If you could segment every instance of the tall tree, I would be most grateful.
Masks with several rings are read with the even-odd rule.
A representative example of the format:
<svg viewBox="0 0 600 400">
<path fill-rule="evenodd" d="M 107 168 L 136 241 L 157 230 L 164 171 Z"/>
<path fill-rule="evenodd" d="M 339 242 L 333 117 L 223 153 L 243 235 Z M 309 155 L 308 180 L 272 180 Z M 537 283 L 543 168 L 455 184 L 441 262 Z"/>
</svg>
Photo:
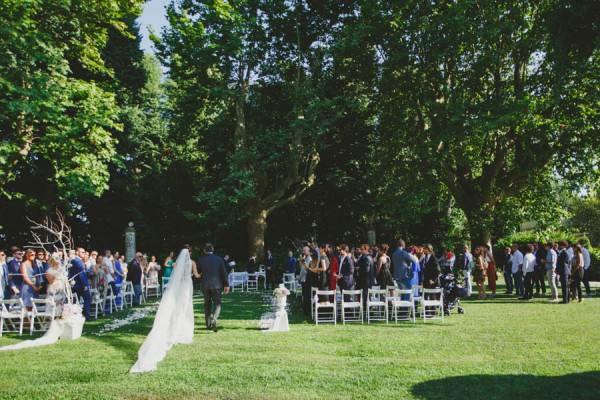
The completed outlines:
<svg viewBox="0 0 600 400">
<path fill-rule="evenodd" d="M 245 219 L 250 251 L 262 256 L 268 216 L 276 210 L 293 202 L 314 183 L 316 167 L 319 161 L 318 140 L 335 118 L 326 107 L 330 99 L 320 97 L 322 85 L 328 73 L 327 54 L 323 47 L 331 28 L 318 10 L 303 1 L 283 1 L 240 0 L 227 2 L 182 0 L 172 2 L 168 12 L 170 25 L 157 45 L 161 59 L 168 65 L 171 82 L 170 99 L 172 103 L 171 126 L 173 133 L 180 136 L 180 143 L 187 143 L 187 158 L 195 174 L 194 182 L 199 193 L 198 199 L 204 208 L 200 219 L 210 226 L 222 227 Z"/>
<path fill-rule="evenodd" d="M 351 28 L 359 39 L 350 45 L 370 48 L 379 55 L 373 66 L 381 76 L 376 90 L 382 109 L 377 116 L 383 136 L 391 143 L 389 160 L 398 159 L 399 154 L 414 167 L 428 171 L 446 186 L 467 217 L 471 240 L 477 243 L 490 242 L 494 215 L 502 200 L 515 198 L 535 175 L 550 170 L 560 174 L 579 174 L 580 179 L 591 178 L 598 170 L 598 132 L 599 46 L 597 35 L 584 57 L 568 63 L 572 55 L 554 47 L 551 23 L 558 1 L 526 2 L 511 1 L 507 2 L 465 0 L 458 2 L 448 1 L 362 2 L 360 22 Z"/>
</svg>

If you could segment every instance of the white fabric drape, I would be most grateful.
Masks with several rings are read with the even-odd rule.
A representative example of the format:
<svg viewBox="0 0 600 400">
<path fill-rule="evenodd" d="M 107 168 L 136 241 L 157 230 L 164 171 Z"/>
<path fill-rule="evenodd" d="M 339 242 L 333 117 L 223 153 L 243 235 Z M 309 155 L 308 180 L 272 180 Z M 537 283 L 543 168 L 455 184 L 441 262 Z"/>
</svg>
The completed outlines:
<svg viewBox="0 0 600 400">
<path fill-rule="evenodd" d="M 156 370 L 158 363 L 165 358 L 167 352 L 174 344 L 183 343 L 189 343 L 193 341 L 194 326 L 193 303 L 193 286 L 191 278 L 191 259 L 187 249 L 183 249 L 176 260 L 172 273 L 158 308 L 153 327 L 138 353 L 138 360 L 131 369 L 129 373 L 138 373 Z"/>
</svg>

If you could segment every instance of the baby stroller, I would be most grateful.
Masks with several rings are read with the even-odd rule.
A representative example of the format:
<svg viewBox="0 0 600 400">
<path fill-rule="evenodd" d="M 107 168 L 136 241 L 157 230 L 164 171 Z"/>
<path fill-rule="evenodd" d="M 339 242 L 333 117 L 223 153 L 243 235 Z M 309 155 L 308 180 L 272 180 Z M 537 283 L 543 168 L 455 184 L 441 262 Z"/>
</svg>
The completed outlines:
<svg viewBox="0 0 600 400">
<path fill-rule="evenodd" d="M 460 304 L 460 297 L 466 297 L 468 292 L 466 288 L 462 286 L 463 282 L 459 282 L 452 273 L 446 273 L 441 276 L 440 279 L 444 295 L 444 311 L 445 315 L 450 315 L 452 309 L 457 309 L 458 314 L 464 314 L 464 310 Z"/>
</svg>

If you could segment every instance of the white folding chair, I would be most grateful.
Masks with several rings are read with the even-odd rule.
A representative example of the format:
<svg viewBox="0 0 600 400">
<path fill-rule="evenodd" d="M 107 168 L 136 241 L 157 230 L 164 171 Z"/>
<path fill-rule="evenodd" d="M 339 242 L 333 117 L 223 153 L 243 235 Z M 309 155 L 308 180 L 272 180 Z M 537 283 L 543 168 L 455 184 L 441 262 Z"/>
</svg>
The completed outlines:
<svg viewBox="0 0 600 400">
<path fill-rule="evenodd" d="M 90 307 L 90 311 L 92 311 L 92 307 L 93 307 L 94 317 L 96 320 L 98 317 L 98 312 L 99 308 L 103 306 L 103 301 L 101 300 L 100 295 L 97 289 L 90 289 L 90 296 L 91 300 Z M 124 293 L 124 288 L 126 287 L 125 282 L 123 282 L 123 286 L 120 293 Z M 123 298 L 122 302 L 125 302 L 125 298 Z"/>
<path fill-rule="evenodd" d="M 412 319 L 413 323 L 416 322 L 415 312 L 414 293 L 415 292 L 411 289 L 402 290 L 398 289 L 394 289 L 394 295 L 390 301 L 392 311 L 396 324 L 399 320 L 404 321 L 408 321 Z M 402 310 L 399 318 L 398 314 L 398 310 Z M 408 299 L 405 298 L 408 296 Z"/>
<path fill-rule="evenodd" d="M 108 305 L 109 313 L 113 313 L 113 304 L 116 312 L 117 308 L 116 301 L 116 296 L 113 291 L 111 285 L 106 285 L 104 292 L 103 313 L 106 314 L 107 304 L 108 301 Z"/>
<path fill-rule="evenodd" d="M 372 321 L 386 321 L 388 324 L 388 309 L 386 297 L 387 297 L 387 289 L 368 289 L 368 296 L 366 304 L 367 312 L 367 322 L 369 323 Z"/>
<path fill-rule="evenodd" d="M 425 323 L 427 320 L 440 319 L 441 317 L 442 323 L 444 320 L 443 291 L 444 290 L 440 288 L 435 289 L 423 289 L 423 299 L 421 302 L 422 306 L 422 310 L 423 320 Z"/>
<path fill-rule="evenodd" d="M 30 335 L 35 331 L 47 331 L 51 324 L 54 319 L 56 312 L 56 306 L 53 301 L 48 301 L 45 299 L 32 299 L 32 310 L 28 313 L 28 317 L 30 324 Z"/>
<path fill-rule="evenodd" d="M 315 301 L 314 306 L 314 310 L 315 322 L 317 325 L 321 322 L 322 323 L 328 323 L 326 322 L 337 324 L 337 313 L 336 292 L 332 290 L 316 290 L 315 294 L 317 297 L 321 297 L 330 298 L 330 296 L 333 296 L 333 302 L 327 301 L 319 302 L 321 301 Z"/>
<path fill-rule="evenodd" d="M 248 276 L 248 280 L 244 283 L 246 283 L 246 288 L 248 291 L 253 290 L 258 290 L 258 275 L 254 273 L 249 273 Z"/>
<path fill-rule="evenodd" d="M 4 332 L 19 332 L 20 337 L 22 334 L 24 321 L 26 314 L 26 310 L 21 298 L 1 300 L 0 334 L 1 337 Z"/>
<path fill-rule="evenodd" d="M 162 279 L 161 284 L 162 282 L 161 289 L 161 293 L 164 293 L 165 290 L 168 285 L 168 284 L 170 277 L 164 277 L 163 275 Z"/>
<path fill-rule="evenodd" d="M 158 278 L 145 278 L 145 296 L 147 299 L 151 295 L 154 297 L 160 297 L 160 286 L 158 282 Z"/>
<path fill-rule="evenodd" d="M 363 291 L 361 290 L 341 290 L 341 315 L 344 326 L 346 322 L 359 322 L 364 323 L 363 310 L 363 301 L 362 297 Z M 344 299 L 349 296 L 349 300 L 347 301 Z M 356 296 L 358 296 L 358 301 L 356 301 Z"/>
<path fill-rule="evenodd" d="M 124 303 L 130 307 L 133 305 L 133 299 L 135 295 L 135 293 L 133 287 L 133 283 L 129 281 L 123 281 L 122 286 L 122 290 L 121 288 Z"/>
<path fill-rule="evenodd" d="M 232 272 L 229 276 L 228 278 L 230 286 L 231 291 L 234 292 L 236 288 L 241 289 L 243 292 L 246 285 L 247 273 L 241 272 L 237 272 L 239 273 Z"/>
<path fill-rule="evenodd" d="M 416 314 L 420 317 L 422 314 L 423 287 L 420 285 L 412 285 L 411 289 L 413 292 L 413 300 L 415 304 L 415 310 Z"/>
<path fill-rule="evenodd" d="M 283 282 L 284 286 L 290 290 L 290 291 L 296 291 L 296 278 L 294 273 L 284 273 L 283 278 Z"/>
</svg>

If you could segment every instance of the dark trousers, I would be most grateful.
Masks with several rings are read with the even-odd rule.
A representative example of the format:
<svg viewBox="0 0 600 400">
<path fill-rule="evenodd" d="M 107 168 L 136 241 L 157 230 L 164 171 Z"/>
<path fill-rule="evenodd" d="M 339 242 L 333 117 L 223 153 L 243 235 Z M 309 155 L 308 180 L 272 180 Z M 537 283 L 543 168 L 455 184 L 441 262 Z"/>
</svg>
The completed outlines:
<svg viewBox="0 0 600 400">
<path fill-rule="evenodd" d="M 90 318 L 90 309 L 91 297 L 89 288 L 81 288 L 75 291 L 75 294 L 76 292 L 78 298 L 83 298 L 84 303 L 83 306 L 83 315 L 88 321 Z"/>
<path fill-rule="evenodd" d="M 204 309 L 206 326 L 210 327 L 211 318 L 210 318 L 213 301 L 215 306 L 212 320 L 213 319 L 217 322 L 221 309 L 221 289 L 209 289 L 204 291 L 203 290 L 204 298 Z"/>
<path fill-rule="evenodd" d="M 533 284 L 535 272 L 527 272 L 525 275 L 524 291 L 524 295 L 523 296 L 525 299 L 529 299 L 533 298 Z"/>
<path fill-rule="evenodd" d="M 512 293 L 514 286 L 513 281 L 513 277 L 512 272 L 504 272 L 504 276 L 506 285 L 506 290 L 508 294 L 512 294 Z"/>
<path fill-rule="evenodd" d="M 571 296 L 575 296 L 579 299 L 583 298 L 582 297 L 582 293 L 581 284 L 582 280 L 577 272 L 573 276 L 573 280 L 571 286 Z"/>
<path fill-rule="evenodd" d="M 568 280 L 569 276 L 567 275 L 560 275 L 560 282 L 562 294 L 562 300 L 565 304 L 569 302 L 569 287 Z"/>
<path fill-rule="evenodd" d="M 544 295 L 546 292 L 546 288 L 545 283 L 546 271 L 545 269 L 537 268 L 534 272 L 533 281 L 535 285 L 535 289 L 537 294 L 540 294 L 540 289 L 541 287 L 541 291 Z"/>
<path fill-rule="evenodd" d="M 586 293 L 588 296 L 591 295 L 591 290 L 589 282 L 590 270 L 591 269 L 589 266 L 588 268 L 584 270 L 583 283 L 584 284 Z"/>
<path fill-rule="evenodd" d="M 302 307 L 304 315 L 311 315 L 311 287 L 309 283 L 310 282 L 302 282 Z"/>
</svg>

